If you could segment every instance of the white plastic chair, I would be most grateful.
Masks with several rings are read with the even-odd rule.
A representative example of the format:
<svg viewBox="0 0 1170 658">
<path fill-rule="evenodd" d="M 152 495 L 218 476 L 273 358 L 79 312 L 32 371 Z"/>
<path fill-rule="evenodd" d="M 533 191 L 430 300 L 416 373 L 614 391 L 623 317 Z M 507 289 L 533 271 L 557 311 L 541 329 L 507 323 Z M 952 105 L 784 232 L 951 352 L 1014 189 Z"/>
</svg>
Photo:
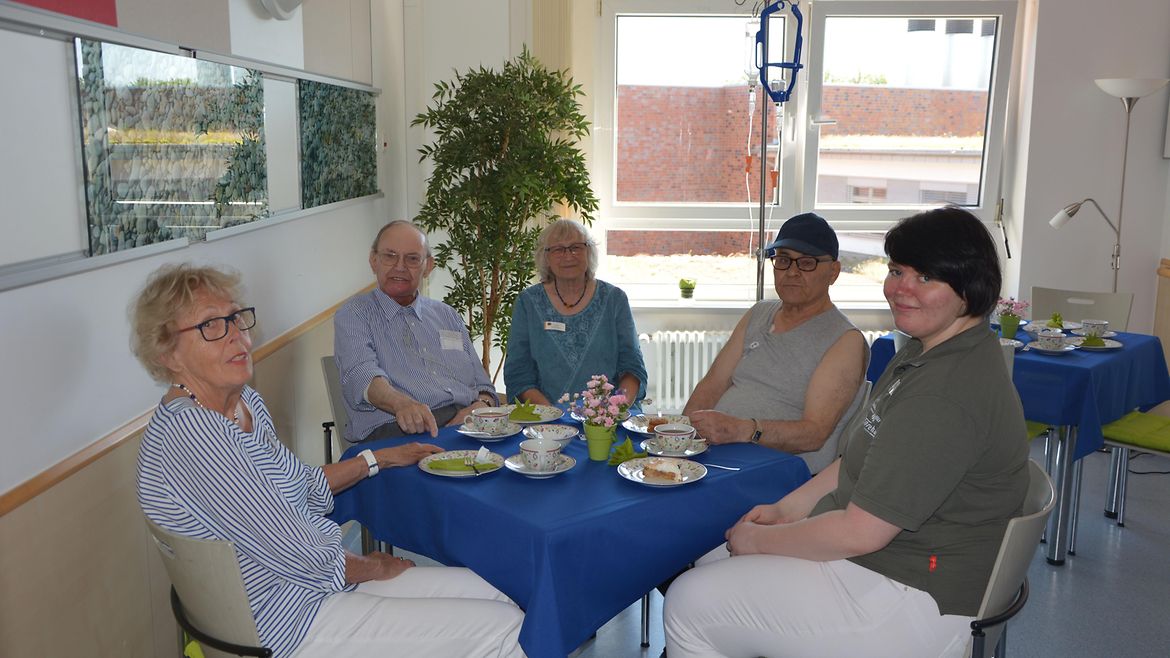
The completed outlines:
<svg viewBox="0 0 1170 658">
<path fill-rule="evenodd" d="M 335 432 L 340 440 L 344 437 L 344 432 L 348 422 L 348 414 L 346 404 L 341 389 L 339 372 L 333 355 L 321 356 L 321 364 L 326 386 L 326 390 L 333 420 L 322 423 L 324 438 L 325 464 L 333 463 L 333 453 L 334 447 L 333 436 Z"/>
<path fill-rule="evenodd" d="M 1063 319 L 1078 322 L 1089 318 L 1109 321 L 1111 330 L 1123 331 L 1127 329 L 1133 298 L 1133 293 L 1101 293 L 1077 291 L 1033 286 L 1031 290 L 1032 317 L 1034 321 L 1042 321 L 1051 317 L 1053 313 L 1060 313 Z"/>
<path fill-rule="evenodd" d="M 1028 598 L 1027 572 L 1034 556 L 1047 520 L 1055 504 L 1055 496 L 1051 481 L 1041 466 L 1028 460 L 1029 486 L 1023 509 L 1023 515 L 1009 520 L 976 620 L 971 622 L 972 633 L 971 658 L 1004 658 L 1006 651 L 1004 633 L 1008 621 L 1022 609 Z"/>
<path fill-rule="evenodd" d="M 146 522 L 172 583 L 171 594 L 172 610 L 177 622 L 189 635 L 200 643 L 205 658 L 226 658 L 230 656 L 244 656 L 271 657 L 272 651 L 261 644 L 244 586 L 234 546 L 230 541 L 192 538 L 163 529 L 148 518 Z"/>
</svg>

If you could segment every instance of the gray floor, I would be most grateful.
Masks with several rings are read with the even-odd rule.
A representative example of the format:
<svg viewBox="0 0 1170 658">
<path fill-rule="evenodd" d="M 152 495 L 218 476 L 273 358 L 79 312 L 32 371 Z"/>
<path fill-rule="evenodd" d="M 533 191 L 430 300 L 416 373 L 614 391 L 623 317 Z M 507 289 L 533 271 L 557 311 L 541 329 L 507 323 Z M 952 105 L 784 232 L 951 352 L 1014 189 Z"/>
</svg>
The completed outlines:
<svg viewBox="0 0 1170 658">
<path fill-rule="evenodd" d="M 1102 516 L 1109 456 L 1099 452 L 1084 459 L 1080 521 L 1075 552 L 1061 568 L 1048 565 L 1039 546 L 1029 574 L 1031 593 L 1027 606 L 1008 627 L 1008 653 L 1015 658 L 1060 656 L 1111 657 L 1170 656 L 1170 512 L 1170 475 L 1130 475 L 1125 528 Z M 599 630 L 596 636 L 573 653 L 574 658 L 657 658 L 664 646 L 661 618 L 662 597 L 652 594 L 649 649 L 639 647 L 640 606 L 637 602 Z M 1170 471 L 1170 460 L 1148 455 L 1129 462 L 1134 471 Z M 1038 441 L 1032 457 L 1043 464 Z"/>
</svg>

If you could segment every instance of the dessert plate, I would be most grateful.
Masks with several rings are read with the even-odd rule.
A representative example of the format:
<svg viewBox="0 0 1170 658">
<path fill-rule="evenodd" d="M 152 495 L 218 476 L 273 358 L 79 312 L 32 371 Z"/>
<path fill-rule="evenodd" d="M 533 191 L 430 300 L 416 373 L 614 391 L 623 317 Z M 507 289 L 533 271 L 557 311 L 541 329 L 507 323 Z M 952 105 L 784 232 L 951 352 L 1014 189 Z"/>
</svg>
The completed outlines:
<svg viewBox="0 0 1170 658">
<path fill-rule="evenodd" d="M 1066 354 L 1077 349 L 1076 345 L 1070 343 L 1066 343 L 1057 349 L 1050 349 L 1041 347 L 1034 343 L 1030 343 L 1028 346 L 1028 350 L 1048 355 L 1061 355 Z"/>
<path fill-rule="evenodd" d="M 692 461 L 681 459 L 670 460 L 679 463 L 682 474 L 682 480 L 675 482 L 652 479 L 645 479 L 643 469 L 648 458 L 636 458 L 620 464 L 617 468 L 618 474 L 626 480 L 653 487 L 673 487 L 696 482 L 707 475 L 707 468 L 702 464 Z"/>
<path fill-rule="evenodd" d="M 539 438 L 546 438 L 558 441 L 563 445 L 569 442 L 581 432 L 578 429 L 570 425 L 556 424 L 541 424 L 539 425 L 529 425 L 523 429 L 523 433 L 526 438 L 534 439 Z"/>
<path fill-rule="evenodd" d="M 1019 350 L 1023 347 L 1024 343 L 1020 340 L 1005 338 L 1000 338 L 1000 344 L 1006 346 L 1010 345 L 1015 350 Z"/>
<path fill-rule="evenodd" d="M 641 434 L 652 436 L 653 432 L 649 427 L 649 418 L 643 414 L 640 414 L 629 417 L 621 424 L 627 430 Z M 677 414 L 667 414 L 660 417 L 665 419 L 665 423 L 680 424 L 690 424 L 688 416 Z"/>
<path fill-rule="evenodd" d="M 509 422 L 523 425 L 527 425 L 539 423 L 547 423 L 561 418 L 564 414 L 563 410 L 553 406 L 547 405 L 535 405 L 534 410 L 539 418 L 532 420 L 519 420 L 509 417 Z M 512 404 L 510 405 L 502 405 L 500 408 L 507 410 L 510 414 L 517 406 Z"/>
<path fill-rule="evenodd" d="M 1111 338 L 1117 336 L 1117 332 L 1110 330 L 1100 334 L 1100 338 Z M 1071 331 L 1072 335 L 1082 336 L 1086 335 L 1082 327 Z"/>
<path fill-rule="evenodd" d="M 503 467 L 504 459 L 501 455 L 493 452 L 487 452 L 487 462 L 476 462 L 475 467 L 478 473 L 470 466 L 463 463 L 469 458 L 475 459 L 479 451 L 474 450 L 454 450 L 429 455 L 418 462 L 418 467 L 425 472 L 438 476 L 460 478 L 474 477 L 498 471 Z"/>
<path fill-rule="evenodd" d="M 1109 351 L 1119 349 L 1123 347 L 1123 343 L 1115 340 L 1103 339 L 1103 345 L 1087 345 L 1083 344 L 1084 338 L 1069 338 L 1069 344 L 1074 345 L 1084 350 L 1091 351 Z"/>
</svg>

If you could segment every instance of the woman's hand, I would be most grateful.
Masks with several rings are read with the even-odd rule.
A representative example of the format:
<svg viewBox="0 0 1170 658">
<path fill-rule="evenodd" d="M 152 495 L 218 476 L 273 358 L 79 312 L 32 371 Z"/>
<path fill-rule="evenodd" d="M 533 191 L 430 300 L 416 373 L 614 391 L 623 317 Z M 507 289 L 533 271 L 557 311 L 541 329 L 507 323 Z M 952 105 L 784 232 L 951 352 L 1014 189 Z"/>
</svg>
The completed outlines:
<svg viewBox="0 0 1170 658">
<path fill-rule="evenodd" d="M 703 438 L 710 444 L 719 444 L 745 442 L 749 440 L 754 430 L 754 423 L 749 419 L 740 419 L 718 411 L 707 409 L 692 412 L 689 416 L 692 425 L 697 431 L 699 436 Z"/>
<path fill-rule="evenodd" d="M 386 468 L 412 465 L 428 455 L 443 452 L 443 449 L 435 445 L 414 442 L 404 445 L 381 449 L 374 452 L 379 468 Z"/>
<path fill-rule="evenodd" d="M 727 547 L 732 556 L 758 553 L 757 540 L 768 527 L 753 522 L 741 520 L 726 532 Z"/>
<path fill-rule="evenodd" d="M 407 569 L 415 566 L 414 562 L 408 559 L 398 557 L 382 552 L 375 551 L 365 556 L 374 562 L 375 572 L 371 580 L 389 580 L 399 575 Z"/>
<path fill-rule="evenodd" d="M 797 520 L 789 515 L 782 504 L 783 500 L 776 503 L 764 505 L 758 505 L 754 507 L 741 517 L 737 523 L 754 523 L 762 525 L 773 525 L 787 523 Z"/>
</svg>

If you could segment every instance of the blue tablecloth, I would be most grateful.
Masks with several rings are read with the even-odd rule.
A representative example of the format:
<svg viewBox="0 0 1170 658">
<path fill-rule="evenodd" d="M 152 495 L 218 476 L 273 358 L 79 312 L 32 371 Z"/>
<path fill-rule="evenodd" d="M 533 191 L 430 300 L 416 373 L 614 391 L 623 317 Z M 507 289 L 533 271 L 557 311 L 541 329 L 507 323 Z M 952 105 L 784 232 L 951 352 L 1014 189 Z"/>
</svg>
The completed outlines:
<svg viewBox="0 0 1170 658">
<path fill-rule="evenodd" d="M 606 463 L 589 461 L 584 441 L 574 440 L 563 451 L 578 461 L 574 469 L 550 479 L 534 481 L 504 469 L 474 478 L 455 479 L 427 474 L 416 467 L 388 469 L 337 496 L 332 518 L 339 523 L 356 518 L 381 540 L 430 557 L 442 563 L 469 567 L 518 603 L 527 612 L 519 641 L 529 657 L 565 656 L 621 610 L 723 540 L 724 531 L 755 504 L 777 500 L 809 479 L 807 468 L 801 459 L 752 444 L 714 446 L 694 460 L 742 468 L 736 472 L 710 468 L 704 480 L 672 488 L 653 488 L 627 481 Z M 477 449 L 481 444 L 445 427 L 433 443 L 447 449 Z M 517 454 L 521 435 L 486 446 L 505 457 Z M 364 445 L 375 449 L 401 443 L 409 439 L 391 439 Z M 349 449 L 346 458 L 356 454 L 358 448 Z"/>
<path fill-rule="evenodd" d="M 1013 371 L 1013 382 L 1019 394 L 1026 419 L 1056 426 L 1077 426 L 1077 440 L 1073 457 L 1077 460 L 1103 446 L 1102 426 L 1137 408 L 1146 409 L 1170 398 L 1170 377 L 1159 338 L 1143 334 L 1120 333 L 1114 338 L 1123 344 L 1123 349 L 1108 351 L 1079 350 L 1056 356 L 1030 351 L 1017 351 Z M 874 340 L 868 378 L 876 382 L 894 353 L 893 340 L 888 336 Z M 1030 335 L 1021 330 L 1016 337 L 1026 343 L 1031 341 Z"/>
</svg>

